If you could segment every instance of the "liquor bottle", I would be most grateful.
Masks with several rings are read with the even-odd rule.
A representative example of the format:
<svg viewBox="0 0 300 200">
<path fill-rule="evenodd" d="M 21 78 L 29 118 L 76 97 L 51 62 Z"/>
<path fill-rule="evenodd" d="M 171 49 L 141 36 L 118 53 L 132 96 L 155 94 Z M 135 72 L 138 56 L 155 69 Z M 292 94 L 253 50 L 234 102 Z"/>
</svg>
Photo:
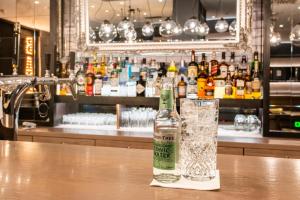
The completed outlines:
<svg viewBox="0 0 300 200">
<path fill-rule="evenodd" d="M 93 92 L 95 96 L 100 96 L 101 94 L 102 87 L 103 85 L 102 78 L 102 74 L 101 67 L 98 67 L 95 75 L 94 84 L 94 88 Z"/>
<path fill-rule="evenodd" d="M 103 77 L 107 75 L 107 71 L 106 58 L 104 54 L 101 59 L 101 62 L 100 69 L 97 69 L 101 75 Z"/>
<path fill-rule="evenodd" d="M 137 96 L 145 96 L 145 92 L 146 82 L 141 75 L 139 79 L 137 82 L 136 88 Z"/>
<path fill-rule="evenodd" d="M 207 78 L 208 76 L 205 69 L 203 65 L 201 66 L 201 70 L 198 76 L 197 83 L 198 93 L 197 93 L 199 98 L 204 98 L 205 96 L 205 89 L 207 81 Z"/>
<path fill-rule="evenodd" d="M 227 76 L 228 68 L 229 65 L 226 63 L 225 58 L 226 53 L 224 52 L 222 52 L 222 58 L 221 62 L 218 67 L 220 71 L 220 75 L 219 76 L 220 78 L 224 78 L 224 80 Z"/>
<path fill-rule="evenodd" d="M 158 69 L 157 64 L 155 59 L 152 59 L 150 63 L 149 74 L 149 76 L 153 76 L 153 78 L 155 81 L 158 76 Z"/>
<path fill-rule="evenodd" d="M 210 61 L 211 69 L 211 73 L 212 77 L 215 77 L 220 74 L 218 67 L 219 64 L 216 58 L 216 52 L 212 52 L 212 57 Z"/>
<path fill-rule="evenodd" d="M 261 85 L 259 73 L 259 62 L 255 62 L 253 75 L 252 80 L 252 92 L 256 93 L 260 93 L 260 89 Z M 259 96 L 260 98 L 260 95 Z"/>
<path fill-rule="evenodd" d="M 198 93 L 197 88 L 197 82 L 196 77 L 190 77 L 188 78 L 187 93 L 187 98 L 192 99 L 196 99 L 198 98 L 197 91 Z"/>
<path fill-rule="evenodd" d="M 56 75 L 58 78 L 62 78 L 62 64 L 60 60 L 60 55 L 57 51 L 56 56 L 56 67 L 55 65 L 56 69 Z"/>
<path fill-rule="evenodd" d="M 76 84 L 76 88 L 77 94 L 81 95 L 85 95 L 85 74 L 83 69 L 83 65 L 81 65 L 79 70 L 76 75 L 76 79 L 77 83 Z"/>
<path fill-rule="evenodd" d="M 132 62 L 132 80 L 138 81 L 140 74 L 140 64 L 138 64 L 137 59 L 135 56 Z"/>
<path fill-rule="evenodd" d="M 159 182 L 168 183 L 175 182 L 180 179 L 179 160 L 179 145 L 181 130 L 181 120 L 176 110 L 176 106 L 175 93 L 173 86 L 174 83 L 172 78 L 164 78 L 162 84 L 162 88 L 160 98 L 159 110 L 156 116 L 154 126 L 153 149 L 153 178 Z"/>
<path fill-rule="evenodd" d="M 243 73 L 242 72 L 242 70 L 237 70 L 237 68 L 236 68 L 232 77 L 231 76 L 232 82 L 233 87 L 236 87 L 236 82 L 239 76 L 239 72 Z"/>
<path fill-rule="evenodd" d="M 113 66 L 113 68 L 110 74 L 110 77 L 113 78 L 118 78 L 118 73 L 117 64 L 117 60 L 115 59 Z"/>
<path fill-rule="evenodd" d="M 93 68 L 92 64 L 89 64 L 88 67 L 85 78 L 85 85 L 86 95 L 89 96 L 93 96 L 93 89 L 95 74 L 94 76 Z"/>
<path fill-rule="evenodd" d="M 260 62 L 258 58 L 258 53 L 256 50 L 253 55 L 253 61 L 251 63 L 251 70 L 250 68 L 251 72 L 251 76 L 253 76 L 255 69 L 256 66 L 258 73 L 260 72 Z"/>
<path fill-rule="evenodd" d="M 161 83 L 161 78 L 162 80 L 161 76 L 158 76 L 155 82 L 155 89 L 154 96 L 156 97 L 160 97 Z"/>
<path fill-rule="evenodd" d="M 205 88 L 205 94 L 206 98 L 212 99 L 214 96 L 214 81 L 211 71 L 212 71 L 211 67 L 212 69 L 211 63 L 209 63 L 208 74 L 207 82 Z"/>
<path fill-rule="evenodd" d="M 184 77 L 182 74 L 180 82 L 178 84 L 178 88 L 177 86 L 178 90 L 178 97 L 181 98 L 186 98 L 186 93 L 187 85 L 185 81 L 184 82 Z"/>
<path fill-rule="evenodd" d="M 208 62 L 206 61 L 206 57 L 205 53 L 202 53 L 202 58 L 200 63 L 199 64 L 199 72 L 201 69 L 203 65 L 205 71 L 206 71 L 207 74 L 208 72 Z"/>
<path fill-rule="evenodd" d="M 243 77 L 242 70 L 240 70 L 239 69 L 238 74 L 236 81 L 236 98 L 240 99 L 244 98 L 245 92 L 245 81 Z"/>
<path fill-rule="evenodd" d="M 109 57 L 109 60 L 107 64 L 106 75 L 108 75 L 108 77 L 111 73 L 112 72 L 115 60 L 111 54 Z"/>
<path fill-rule="evenodd" d="M 230 73 L 231 77 L 235 75 L 234 74 L 236 70 L 235 55 L 234 51 L 233 53 L 232 51 L 231 54 L 229 65 L 228 70 Z"/>
<path fill-rule="evenodd" d="M 248 96 L 252 94 L 252 83 L 251 74 L 250 67 L 248 64 L 247 68 L 246 73 L 244 80 L 245 78 L 245 92 Z"/>
<path fill-rule="evenodd" d="M 153 75 L 150 75 L 146 82 L 145 96 L 148 97 L 154 97 L 155 93 L 155 85 L 154 87 L 155 83 L 154 80 Z"/>
<path fill-rule="evenodd" d="M 197 77 L 198 75 L 198 63 L 196 63 L 195 58 L 195 52 L 196 51 L 192 50 L 191 55 L 191 61 L 188 66 L 188 78 Z"/>
<path fill-rule="evenodd" d="M 97 54 L 95 51 L 93 54 L 92 52 L 93 62 L 92 60 L 93 71 L 96 72 L 98 67 L 98 63 L 99 65 L 97 58 Z"/>
<path fill-rule="evenodd" d="M 166 66 L 164 62 L 160 63 L 160 68 L 158 70 L 158 76 L 161 77 L 165 77 L 167 74 Z"/>
<path fill-rule="evenodd" d="M 145 81 L 147 79 L 148 75 L 148 68 L 146 60 L 146 58 L 143 58 L 142 60 L 142 64 L 140 70 L 140 78 L 141 78 Z"/>
<path fill-rule="evenodd" d="M 168 69 L 167 73 L 167 77 L 174 78 L 176 78 L 177 74 L 177 69 L 174 61 L 171 61 L 169 66 Z"/>
<path fill-rule="evenodd" d="M 186 80 L 187 76 L 187 66 L 186 68 L 185 63 L 183 59 L 181 59 L 180 64 L 179 72 L 179 76 L 184 77 L 184 80 Z"/>
<path fill-rule="evenodd" d="M 127 81 L 129 81 L 132 77 L 132 65 L 129 60 L 129 57 L 126 57 L 125 62 L 125 66 L 127 74 Z"/>
<path fill-rule="evenodd" d="M 227 75 L 225 82 L 225 96 L 223 97 L 231 97 L 233 93 L 232 86 L 232 82 L 230 74 L 230 72 L 228 72 Z"/>
</svg>

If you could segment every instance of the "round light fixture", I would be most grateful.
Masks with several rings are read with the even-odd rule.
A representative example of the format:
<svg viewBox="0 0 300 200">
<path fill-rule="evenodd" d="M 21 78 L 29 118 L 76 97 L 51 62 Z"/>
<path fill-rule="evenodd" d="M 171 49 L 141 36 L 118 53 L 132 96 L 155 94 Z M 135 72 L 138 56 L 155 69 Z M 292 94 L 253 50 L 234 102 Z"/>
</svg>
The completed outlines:
<svg viewBox="0 0 300 200">
<path fill-rule="evenodd" d="M 125 38 L 125 35 L 128 29 L 130 28 L 134 29 L 134 25 L 131 21 L 130 22 L 128 18 L 125 18 L 118 24 L 117 29 L 117 30 L 121 38 Z"/>
<path fill-rule="evenodd" d="M 137 36 L 137 34 L 134 28 L 132 27 L 131 27 L 126 31 L 125 36 L 126 41 L 131 42 L 136 40 Z"/>
<path fill-rule="evenodd" d="M 280 33 L 276 32 L 272 32 L 270 35 L 270 45 L 273 46 L 278 46 L 281 42 L 281 37 Z"/>
<path fill-rule="evenodd" d="M 116 27 L 107 20 L 103 20 L 105 21 L 101 24 L 99 32 L 99 36 L 102 41 L 107 42 L 111 42 L 112 40 L 116 38 L 117 34 L 117 32 Z"/>
<path fill-rule="evenodd" d="M 176 27 L 174 27 L 173 31 L 173 35 L 176 36 L 178 36 L 182 34 L 183 30 L 180 24 L 178 23 L 177 22 Z"/>
<path fill-rule="evenodd" d="M 208 23 L 203 22 L 203 24 L 202 22 L 198 28 L 198 31 L 197 32 L 199 36 L 207 36 L 209 32 L 209 28 L 207 24 Z"/>
<path fill-rule="evenodd" d="M 220 33 L 222 33 L 227 31 L 229 26 L 227 21 L 222 18 L 219 20 L 218 20 L 215 26 L 215 30 Z"/>
<path fill-rule="evenodd" d="M 229 27 L 229 31 L 230 35 L 235 36 L 236 34 L 236 20 L 232 21 Z"/>
<path fill-rule="evenodd" d="M 148 22 L 145 23 L 142 28 L 142 32 L 143 36 L 147 37 L 151 37 L 152 36 L 154 32 L 154 28 L 152 24 L 148 21 Z"/>
<path fill-rule="evenodd" d="M 193 18 L 188 19 L 184 24 L 183 30 L 185 34 L 190 35 L 198 35 L 199 30 L 200 26 L 200 21 L 195 17 L 191 17 Z"/>
<path fill-rule="evenodd" d="M 173 29 L 177 26 L 175 21 L 174 21 L 168 17 L 165 21 L 163 21 L 159 28 L 159 32 L 161 36 L 166 37 L 170 37 L 174 35 Z"/>
<path fill-rule="evenodd" d="M 96 36 L 95 31 L 91 26 L 89 29 L 89 37 L 90 41 L 94 41 L 93 42 L 96 40 Z"/>
<path fill-rule="evenodd" d="M 290 41 L 300 41 L 300 23 L 296 24 L 296 26 L 294 26 L 290 34 Z"/>
</svg>

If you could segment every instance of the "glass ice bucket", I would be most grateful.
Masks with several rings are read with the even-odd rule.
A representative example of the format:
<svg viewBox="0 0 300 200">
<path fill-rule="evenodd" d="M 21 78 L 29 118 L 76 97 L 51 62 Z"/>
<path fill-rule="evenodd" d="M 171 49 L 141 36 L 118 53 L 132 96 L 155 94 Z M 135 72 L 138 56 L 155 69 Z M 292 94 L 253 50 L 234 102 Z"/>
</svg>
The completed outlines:
<svg viewBox="0 0 300 200">
<path fill-rule="evenodd" d="M 218 127 L 219 105 L 219 100 L 201 100 L 181 99 L 180 104 L 180 114 L 182 122 L 182 133 L 180 143 L 180 162 L 181 172 L 182 176 L 190 180 L 199 181 L 205 181 L 210 180 L 214 178 L 216 174 L 217 152 L 217 135 Z"/>
</svg>

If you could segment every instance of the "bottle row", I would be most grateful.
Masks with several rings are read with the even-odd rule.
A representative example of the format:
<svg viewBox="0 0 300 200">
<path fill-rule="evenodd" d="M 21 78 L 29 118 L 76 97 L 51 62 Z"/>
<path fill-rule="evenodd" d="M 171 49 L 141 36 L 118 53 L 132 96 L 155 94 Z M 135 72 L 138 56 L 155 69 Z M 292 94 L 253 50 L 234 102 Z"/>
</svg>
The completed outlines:
<svg viewBox="0 0 300 200">
<path fill-rule="evenodd" d="M 93 59 L 87 58 L 81 58 L 75 65 L 75 71 L 69 70 L 67 66 L 58 61 L 56 68 L 56 72 L 59 77 L 67 77 L 71 74 L 76 74 L 76 90 L 79 95 L 96 96 L 135 96 L 156 97 L 160 96 L 161 81 L 163 77 L 173 77 L 175 86 L 176 97 L 196 99 L 199 98 L 221 98 L 260 99 L 262 96 L 262 85 L 261 74 L 262 68 L 261 63 L 258 58 L 258 52 L 254 52 L 253 62 L 248 62 L 245 55 L 242 56 L 241 61 L 236 61 L 234 51 L 230 55 L 230 59 L 226 59 L 226 53 L 222 51 L 222 60 L 216 60 L 216 53 L 212 51 L 210 60 L 208 60 L 206 54 L 202 53 L 201 59 L 197 62 L 195 51 L 191 50 L 191 61 L 187 64 L 183 59 L 179 64 L 172 61 L 167 65 L 164 61 L 159 63 L 152 59 L 148 63 L 146 58 L 143 58 L 140 63 L 134 58 L 130 61 L 129 57 L 121 58 L 114 58 L 112 55 L 109 59 L 103 55 L 100 60 L 94 53 Z M 57 86 L 57 95 L 66 95 L 70 94 L 70 90 L 67 85 L 62 84 Z"/>
</svg>

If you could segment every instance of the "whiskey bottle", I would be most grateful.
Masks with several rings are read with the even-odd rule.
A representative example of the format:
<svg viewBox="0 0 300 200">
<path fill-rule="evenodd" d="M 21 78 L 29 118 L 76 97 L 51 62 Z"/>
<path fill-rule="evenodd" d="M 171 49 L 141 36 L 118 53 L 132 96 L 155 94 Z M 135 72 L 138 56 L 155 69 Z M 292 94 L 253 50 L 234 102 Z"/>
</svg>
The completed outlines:
<svg viewBox="0 0 300 200">
<path fill-rule="evenodd" d="M 208 75 L 207 82 L 205 88 L 205 94 L 206 98 L 211 99 L 214 97 L 214 81 L 211 71 L 211 62 L 209 65 L 208 71 Z"/>
<path fill-rule="evenodd" d="M 233 52 L 231 52 L 230 62 L 229 64 L 228 71 L 230 72 L 231 78 L 233 76 L 236 70 L 235 55 L 235 53 Z"/>
<path fill-rule="evenodd" d="M 148 68 L 146 60 L 146 58 L 143 58 L 142 60 L 142 64 L 140 70 L 140 78 L 142 78 L 145 82 L 148 76 Z"/>
<path fill-rule="evenodd" d="M 162 82 L 162 88 L 160 98 L 159 110 L 156 116 L 154 126 L 153 149 L 153 178 L 159 182 L 168 183 L 175 182 L 180 179 L 179 158 L 179 145 L 181 130 L 181 120 L 177 112 L 176 108 L 176 104 L 174 88 L 174 79 L 170 78 L 164 78 Z"/>
<path fill-rule="evenodd" d="M 205 53 L 202 53 L 202 58 L 200 63 L 199 64 L 199 72 L 201 69 L 203 65 L 205 71 L 206 71 L 207 74 L 208 72 L 208 62 L 206 61 L 206 57 Z"/>
<path fill-rule="evenodd" d="M 246 73 L 244 80 L 245 78 L 245 92 L 247 95 L 251 95 L 252 93 L 252 82 L 251 77 L 250 73 L 251 74 L 250 70 L 250 66 L 248 64 L 247 68 Z"/>
<path fill-rule="evenodd" d="M 222 52 L 222 60 L 218 67 L 220 71 L 220 73 L 219 77 L 225 79 L 227 77 L 228 67 L 229 66 L 225 60 L 225 57 L 226 53 L 224 52 Z"/>
<path fill-rule="evenodd" d="M 251 72 L 251 76 L 253 76 L 255 69 L 256 66 L 258 74 L 260 71 L 260 62 L 258 57 L 258 53 L 256 50 L 253 55 L 253 61 L 251 63 L 251 70 L 250 68 Z"/>
<path fill-rule="evenodd" d="M 204 98 L 205 96 L 205 89 L 207 81 L 207 77 L 208 77 L 205 69 L 203 65 L 201 66 L 201 70 L 198 77 L 197 81 L 197 85 L 198 91 L 197 93 L 199 98 Z"/>
<path fill-rule="evenodd" d="M 100 69 L 97 69 L 101 75 L 103 77 L 107 75 L 107 69 L 106 58 L 104 54 L 101 59 L 101 62 Z"/>
<path fill-rule="evenodd" d="M 93 91 L 95 96 L 100 96 L 101 94 L 102 86 L 102 82 L 101 67 L 99 68 L 98 66 L 97 71 L 95 75 L 94 84 L 94 89 Z"/>
<path fill-rule="evenodd" d="M 230 72 L 228 72 L 227 75 L 225 82 L 225 96 L 229 97 L 231 96 L 233 92 L 232 87 L 232 82 L 230 74 Z"/>
<path fill-rule="evenodd" d="M 188 80 L 187 91 L 187 98 L 192 99 L 196 99 L 198 98 L 197 83 L 196 77 L 192 77 L 190 78 L 189 76 Z"/>
<path fill-rule="evenodd" d="M 136 88 L 137 96 L 143 96 L 143 97 L 145 96 L 146 82 L 141 75 L 139 79 L 137 82 Z"/>
<path fill-rule="evenodd" d="M 85 88 L 86 92 L 85 92 L 87 96 L 93 96 L 93 91 L 94 87 L 93 89 L 95 74 L 94 76 L 93 68 L 92 64 L 89 64 L 88 67 L 85 78 Z"/>
<path fill-rule="evenodd" d="M 240 99 L 244 98 L 245 92 L 245 81 L 242 74 L 242 70 L 239 70 L 238 72 L 238 76 L 236 80 L 236 98 Z"/>
<path fill-rule="evenodd" d="M 186 98 L 186 93 L 187 85 L 185 81 L 184 80 L 184 76 L 181 76 L 181 79 L 179 83 L 178 84 L 178 88 L 177 86 L 178 90 L 178 97 L 181 98 Z"/>
<path fill-rule="evenodd" d="M 260 92 L 261 82 L 260 84 L 259 73 L 259 62 L 255 62 L 253 75 L 252 80 L 252 92 Z"/>
<path fill-rule="evenodd" d="M 188 78 L 197 77 L 198 75 L 198 64 L 195 60 L 195 52 L 196 51 L 192 50 L 191 55 L 191 61 L 188 66 Z"/>
<path fill-rule="evenodd" d="M 77 94 L 81 95 L 85 95 L 85 74 L 83 68 L 83 66 L 81 65 L 79 70 L 76 75 L 76 79 L 77 83 L 76 84 L 76 88 Z"/>
<path fill-rule="evenodd" d="M 218 68 L 219 63 L 218 62 L 216 59 L 216 52 L 212 52 L 212 57 L 210 63 L 211 69 L 211 73 L 212 77 L 215 77 L 220 74 L 220 72 Z"/>
</svg>

